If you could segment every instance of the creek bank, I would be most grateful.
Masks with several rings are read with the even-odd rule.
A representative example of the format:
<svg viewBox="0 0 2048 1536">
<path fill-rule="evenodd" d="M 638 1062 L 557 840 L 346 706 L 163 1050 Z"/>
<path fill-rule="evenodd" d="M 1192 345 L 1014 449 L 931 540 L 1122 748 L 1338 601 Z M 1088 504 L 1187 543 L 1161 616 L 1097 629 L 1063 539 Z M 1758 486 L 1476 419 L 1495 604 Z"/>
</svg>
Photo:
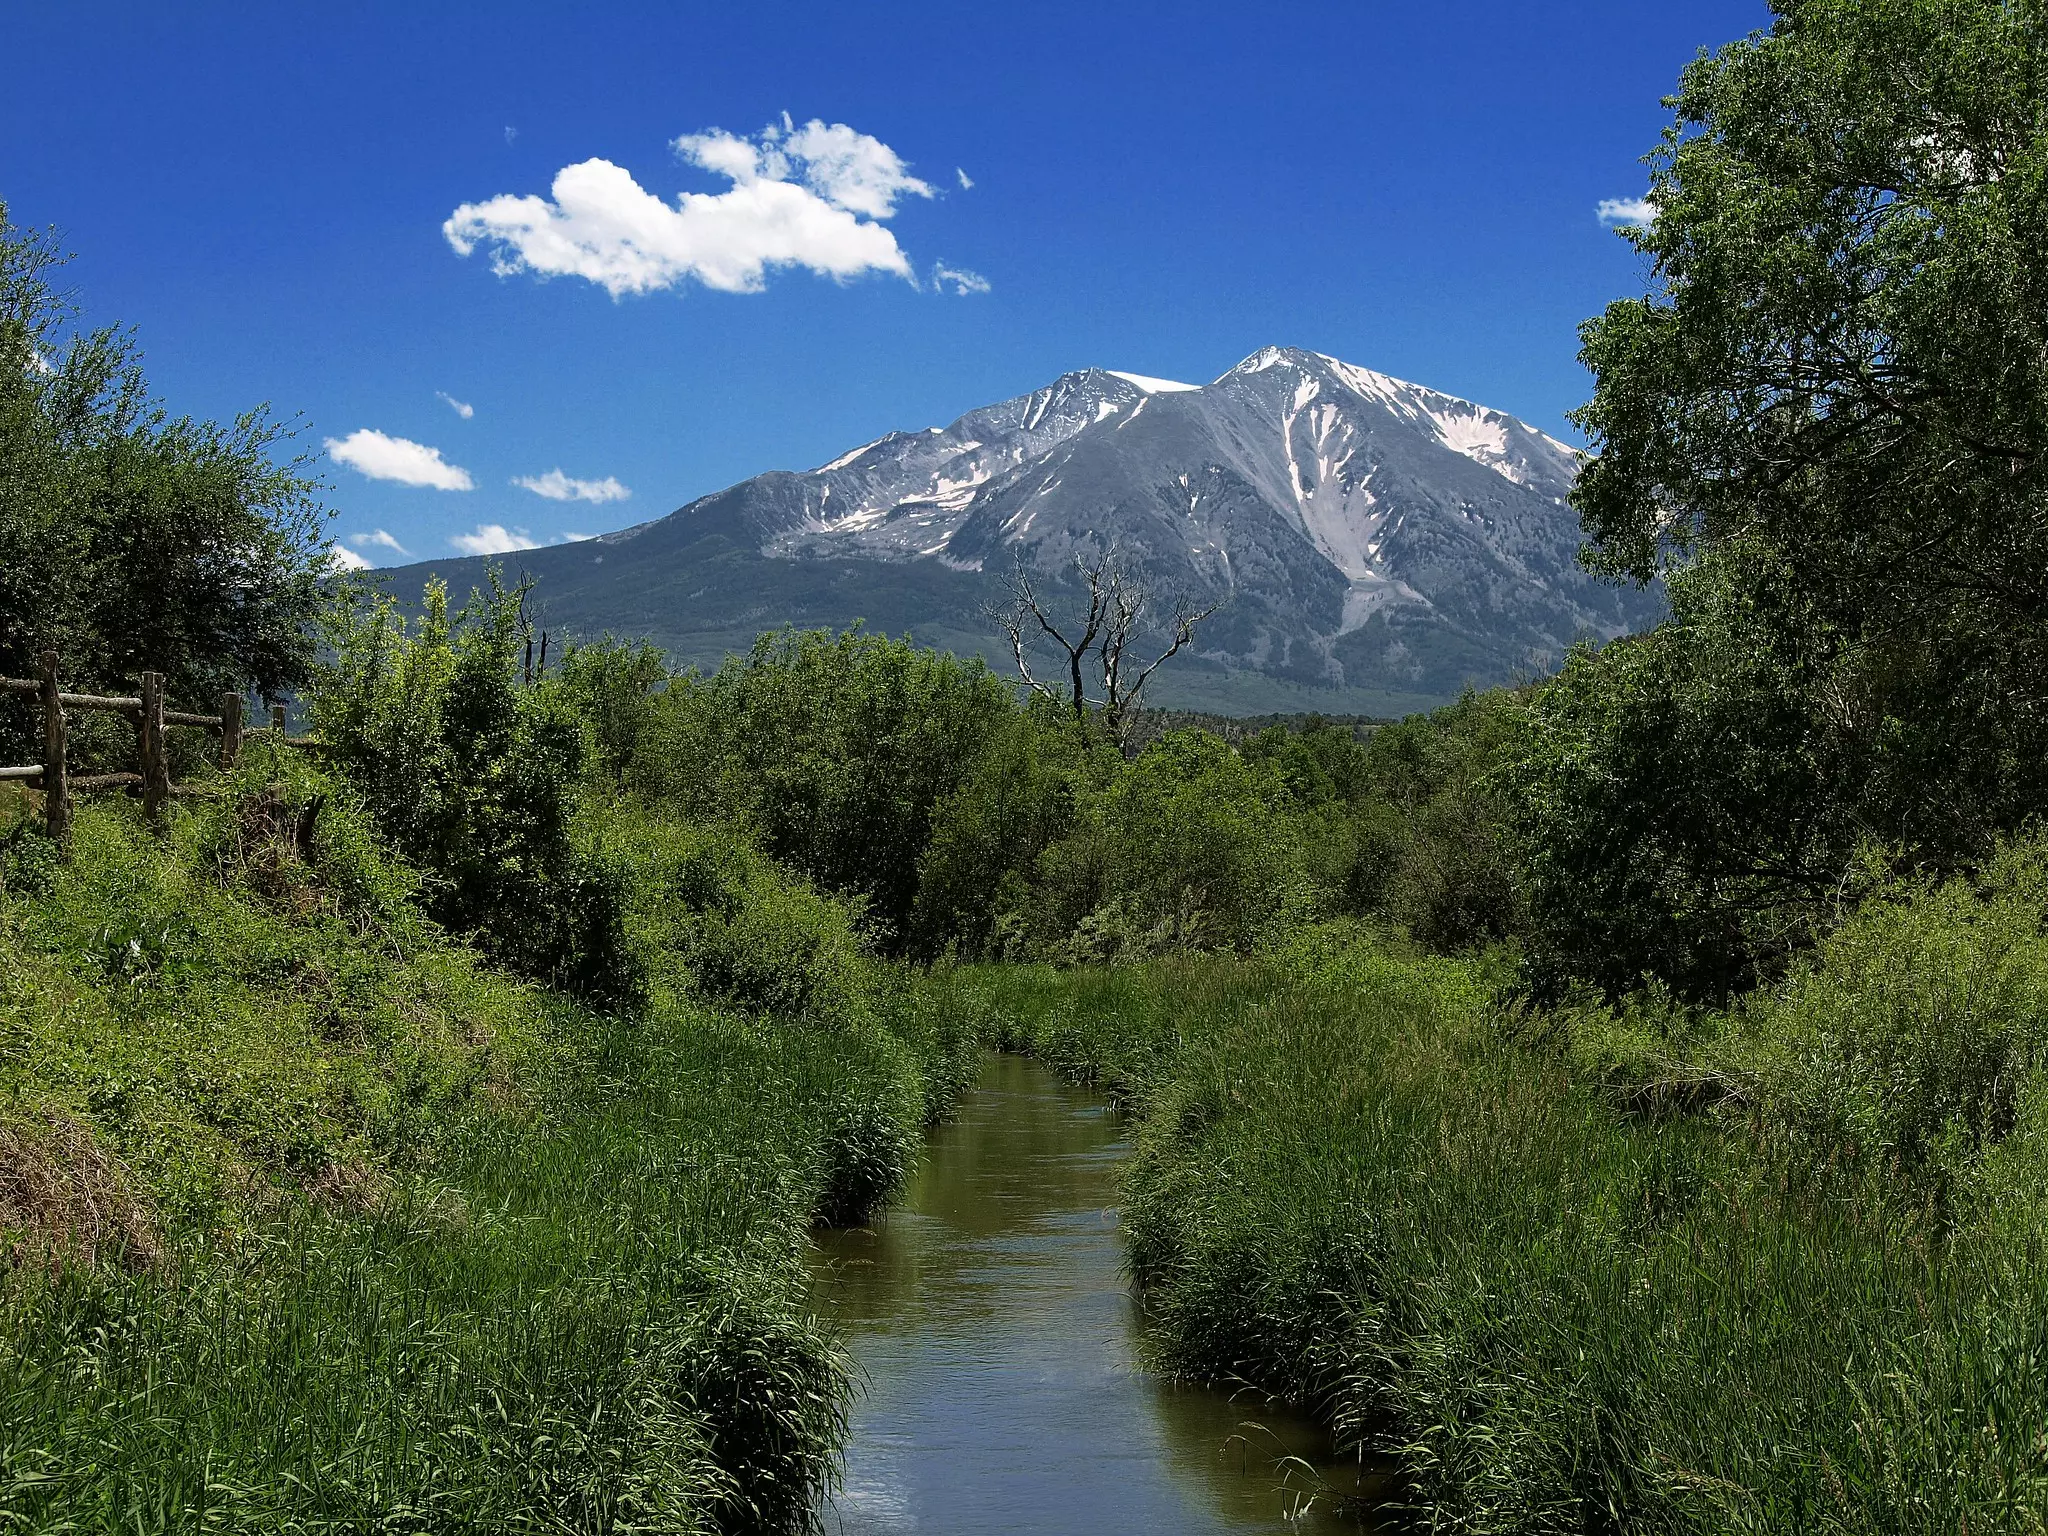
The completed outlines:
<svg viewBox="0 0 2048 1536">
<path fill-rule="evenodd" d="M 715 1533 L 801 1529 L 836 1460 L 850 1388 L 846 1361 L 810 1308 L 805 1256 L 813 1220 L 887 1196 L 973 1048 L 884 984 L 870 1015 L 831 1026 L 742 1014 L 669 992 L 632 1015 L 606 1015 L 497 971 L 415 915 L 406 872 L 386 860 L 339 800 L 322 816 L 312 856 L 239 837 L 232 803 L 176 813 L 163 840 L 120 803 L 81 806 L 73 863 L 0 861 L 0 1105 L 10 1266 L 0 1292 L 0 1520 L 32 1529 L 353 1533 L 363 1529 Z M 118 1224 L 76 1233 L 60 1177 L 72 1165 L 119 1191 Z"/>
<path fill-rule="evenodd" d="M 862 1226 L 818 1233 L 817 1294 L 857 1361 L 866 1387 L 853 1406 L 842 1485 L 822 1511 L 827 1532 L 1076 1533 L 1121 1530 L 1216 1536 L 1360 1530 L 1349 1514 L 1361 1485 L 1358 1466 L 1332 1456 L 1327 1438 L 1309 1421 L 1262 1398 L 1170 1383 L 1143 1366 L 1148 1344 L 1131 1300 L 1115 1206 L 1131 1147 L 1131 1123 L 1096 1094 L 1065 1082 L 1034 1060 L 991 1054 L 954 1118 L 936 1128 L 902 1198 Z"/>
<path fill-rule="evenodd" d="M 2033 1208 L 2008 1196 L 1955 1208 L 1955 1227 L 1938 1235 L 1880 1186 L 1770 1156 L 1742 1121 L 1628 1113 L 1603 1086 L 1504 1029 L 1484 964 L 1306 943 L 1253 961 L 1211 957 L 1096 971 L 1012 967 L 960 972 L 947 980 L 1004 1035 L 1075 1078 L 1110 1085 L 1139 1120 L 1122 1213 L 1134 1267 L 1171 1368 L 1195 1381 L 1248 1381 L 1310 1405 L 1340 1444 L 1389 1454 L 1433 1529 L 1452 1532 L 1813 1532 L 2038 1532 L 2048 1505 L 2048 1406 L 2026 1361 L 2048 1349 Z M 2031 1145 L 2017 1135 L 1984 1162 L 1995 1191 L 2022 1187 L 1999 1160 Z"/>
</svg>

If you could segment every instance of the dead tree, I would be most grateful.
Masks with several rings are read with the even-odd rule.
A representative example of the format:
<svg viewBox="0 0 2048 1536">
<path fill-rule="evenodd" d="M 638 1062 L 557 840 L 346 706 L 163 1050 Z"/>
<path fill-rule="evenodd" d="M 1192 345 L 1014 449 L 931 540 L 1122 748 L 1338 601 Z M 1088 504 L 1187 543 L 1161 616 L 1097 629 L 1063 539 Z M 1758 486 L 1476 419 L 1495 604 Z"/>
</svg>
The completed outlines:
<svg viewBox="0 0 2048 1536">
<path fill-rule="evenodd" d="M 1022 558 L 1003 582 L 1008 600 L 987 606 L 984 613 L 1009 643 L 1020 677 L 1034 693 L 1069 707 L 1084 737 L 1092 708 L 1118 747 L 1124 744 L 1129 713 L 1139 704 L 1145 686 L 1157 669 L 1193 641 L 1197 627 L 1217 610 L 1217 603 L 1199 608 L 1185 596 L 1175 597 L 1166 648 L 1140 667 L 1131 651 L 1141 638 L 1149 595 L 1114 547 L 1090 561 L 1077 559 L 1074 568 L 1088 599 L 1083 615 L 1063 625 L 1055 622 Z M 1042 646 L 1054 649 L 1065 680 L 1051 683 L 1034 673 L 1031 653 Z M 1097 678 L 1100 684 L 1091 696 L 1090 683 Z"/>
</svg>

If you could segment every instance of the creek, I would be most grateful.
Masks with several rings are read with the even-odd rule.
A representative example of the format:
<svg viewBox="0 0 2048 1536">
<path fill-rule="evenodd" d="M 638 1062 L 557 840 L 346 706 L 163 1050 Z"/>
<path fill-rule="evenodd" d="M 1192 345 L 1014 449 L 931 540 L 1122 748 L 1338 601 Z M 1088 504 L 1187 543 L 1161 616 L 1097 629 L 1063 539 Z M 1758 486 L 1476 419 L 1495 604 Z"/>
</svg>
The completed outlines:
<svg viewBox="0 0 2048 1536">
<path fill-rule="evenodd" d="M 1345 1511 L 1379 1490 L 1309 1420 L 1262 1399 L 1173 1384 L 1145 1368 L 1144 1323 L 1131 1297 L 1115 1215 L 1119 1169 L 1131 1149 L 1129 1123 L 1097 1096 L 1065 1083 L 1035 1061 L 994 1055 L 955 1118 L 935 1131 L 903 1199 L 868 1226 L 819 1233 L 813 1281 L 820 1308 L 836 1321 L 865 1378 L 853 1411 L 842 1486 L 823 1512 L 831 1536 L 998 1532 L 1019 1536 L 1157 1532 L 1167 1536 L 1361 1532 Z"/>
</svg>

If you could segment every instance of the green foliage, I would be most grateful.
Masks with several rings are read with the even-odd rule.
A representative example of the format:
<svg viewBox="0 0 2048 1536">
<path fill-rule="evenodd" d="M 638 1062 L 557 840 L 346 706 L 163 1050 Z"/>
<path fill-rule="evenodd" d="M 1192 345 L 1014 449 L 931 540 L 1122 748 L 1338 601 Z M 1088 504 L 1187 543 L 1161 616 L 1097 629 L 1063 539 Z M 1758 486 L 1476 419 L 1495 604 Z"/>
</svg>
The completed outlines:
<svg viewBox="0 0 2048 1536">
<path fill-rule="evenodd" d="M 1456 705 L 1376 731 L 1367 743 L 1357 776 L 1369 789 L 1360 820 L 1358 861 L 1350 880 L 1355 910 L 1383 910 L 1427 948 L 1443 954 L 1482 946 L 1518 934 L 1523 926 L 1522 875 L 1503 827 L 1504 815 L 1496 777 L 1520 749 L 1519 718 L 1511 696 L 1468 694 Z"/>
<path fill-rule="evenodd" d="M 1869 759 L 1824 701 L 1842 696 L 1820 647 L 1787 645 L 1791 622 L 1763 614 L 1769 604 L 1789 602 L 1784 587 L 1755 552 L 1724 547 L 1671 582 L 1674 617 L 1646 635 L 1574 653 L 1558 678 L 1532 693 L 1523 744 L 1506 778 L 1532 917 L 1531 976 L 1546 996 L 1575 976 L 1619 994 L 1651 974 L 1691 997 L 1720 1000 L 1772 973 L 1834 909 L 1871 804 Z"/>
<path fill-rule="evenodd" d="M 493 570 L 490 587 L 451 621 L 444 587 L 431 587 L 418 625 L 409 626 L 392 601 L 346 583 L 329 621 L 333 659 L 323 666 L 310 711 L 323 743 L 360 788 L 375 820 L 402 855 L 434 876 L 428 906 L 437 920 L 456 933 L 475 936 L 486 953 L 502 964 L 599 1003 L 629 1002 L 640 984 L 624 945 L 624 876 L 611 863 L 576 842 L 573 824 L 590 744 L 576 695 L 561 681 L 522 686 L 523 590 L 506 591 Z"/>
<path fill-rule="evenodd" d="M 1187 960 L 1103 972 L 987 971 L 973 977 L 1014 1037 L 1058 1064 L 1121 1087 L 1142 1119 L 1121 1215 L 1165 1365 L 1192 1377 L 1272 1390 L 1316 1406 L 1346 1443 L 1395 1457 L 1433 1530 L 1472 1532 L 2021 1532 L 2038 1530 L 2048 1471 L 2048 1405 L 2034 1366 L 2048 1329 L 2038 1278 L 2042 1093 L 2032 1087 L 2017 1100 L 2013 1131 L 1965 1175 L 1946 1239 L 1914 1221 L 1885 1182 L 1780 1163 L 1756 1142 L 1698 1117 L 1641 1117 L 1616 1107 L 1604 1085 L 1577 1081 L 1564 1056 L 1526 1049 L 1502 1032 L 1490 1001 L 1507 968 L 1465 961 L 1410 961 L 1310 930 L 1269 961 Z M 1667 1028 L 1649 1007 L 1629 1026 L 1645 1036 Z M 1977 976 L 1999 949 L 1982 933 Z"/>
<path fill-rule="evenodd" d="M 1975 881 L 1871 880 L 1871 894 L 1782 985 L 1749 998 L 1714 1057 L 1743 1081 L 1759 1112 L 1800 1139 L 1819 1161 L 1868 1161 L 1894 1177 L 1933 1173 L 1946 1182 L 2017 1125 L 2023 1101 L 2041 1085 L 2048 1057 L 2048 847 L 2034 838 L 2003 848 Z"/>
<path fill-rule="evenodd" d="M 610 864 L 624 872 L 628 894 L 627 919 L 631 951 L 656 994 L 690 995 L 745 1011 L 839 1028 L 872 1018 L 874 981 L 857 904 L 826 896 L 766 858 L 729 824 L 681 824 L 627 803 L 616 803 L 590 811 L 593 842 Z"/>
<path fill-rule="evenodd" d="M 958 787 L 990 738 L 1015 707 L 1009 691 L 982 666 L 853 629 L 843 634 L 786 631 L 763 636 L 748 657 L 733 657 L 711 677 L 678 680 L 655 703 L 629 777 L 635 786 L 695 816 L 733 816 L 751 829 L 765 850 L 828 891 L 862 897 L 880 938 L 891 947 L 905 946 L 918 887 L 918 867 L 939 802 Z"/>
<path fill-rule="evenodd" d="M 1093 757 L 1073 733 L 1041 707 L 1017 714 L 996 730 L 961 782 L 934 810 L 931 835 L 919 862 L 919 880 L 911 927 L 914 951 L 928 957 L 952 947 L 967 955 L 986 955 L 994 949 L 996 924 L 1006 907 L 1016 911 L 1035 863 L 1050 845 L 1069 833 L 1075 821 L 1077 799 L 1106 768 L 1100 753 Z"/>
<path fill-rule="evenodd" d="M 637 753 L 641 735 L 655 708 L 655 696 L 669 674 L 661 653 L 649 643 L 630 644 L 609 638 L 594 643 L 570 645 L 563 655 L 559 671 L 560 684 L 576 711 L 590 725 L 595 749 L 594 769 L 610 782 L 620 782 Z"/>
<path fill-rule="evenodd" d="M 1536 927 L 1550 968 L 1616 989 L 1648 970 L 1695 996 L 1721 997 L 1775 971 L 1828 901 L 1862 838 L 1876 835 L 1931 872 L 1963 868 L 2048 805 L 2042 676 L 2048 651 L 2048 546 L 2048 359 L 2041 296 L 2048 291 L 2048 136 L 2041 113 L 2042 27 L 2037 7 L 1976 0 L 1779 0 L 1775 25 L 1687 68 L 1652 169 L 1655 218 L 1628 237 L 1651 260 L 1653 292 L 1614 304 L 1583 331 L 1596 394 L 1577 418 L 1596 447 L 1575 496 L 1599 568 L 1638 579 L 1673 572 L 1674 621 L 1649 639 L 1575 661 L 1539 707 L 1543 739 L 1531 780 Z"/>
<path fill-rule="evenodd" d="M 1246 951 L 1279 925 L 1313 913 L 1319 894 L 1308 885 L 1300 828 L 1284 815 L 1285 789 L 1279 779 L 1207 733 L 1183 732 L 1159 738 L 1107 787 L 1093 808 L 1094 832 L 1099 840 L 1101 912 L 1120 926 L 1112 941 L 1122 945 L 1138 934 L 1151 949 L 1227 947 Z"/>
<path fill-rule="evenodd" d="M 0 675 L 35 676 L 43 649 L 61 652 L 66 686 L 127 685 L 146 669 L 164 671 L 172 699 L 209 710 L 218 693 L 252 686 L 269 693 L 303 680 L 313 655 L 309 625 L 318 607 L 325 518 L 303 460 L 276 461 L 292 433 L 258 409 L 225 426 L 172 417 L 149 394 L 134 338 L 114 328 L 82 331 L 50 279 L 61 260 L 50 238 L 10 224 L 0 203 Z M 41 738 L 25 711 L 0 710 L 0 755 L 15 760 Z M 81 762 L 91 759 L 89 733 L 80 740 Z"/>
</svg>

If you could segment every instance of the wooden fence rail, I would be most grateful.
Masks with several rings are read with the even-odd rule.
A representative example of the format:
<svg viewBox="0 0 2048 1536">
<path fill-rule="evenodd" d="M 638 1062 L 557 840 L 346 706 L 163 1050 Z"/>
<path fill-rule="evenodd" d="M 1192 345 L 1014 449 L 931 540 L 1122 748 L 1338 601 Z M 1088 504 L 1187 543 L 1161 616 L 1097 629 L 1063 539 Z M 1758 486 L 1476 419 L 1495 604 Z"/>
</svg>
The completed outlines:
<svg viewBox="0 0 2048 1536">
<path fill-rule="evenodd" d="M 244 741 L 241 694 L 221 693 L 218 714 L 206 715 L 164 709 L 162 673 L 143 673 L 140 697 L 109 697 L 63 692 L 59 680 L 59 655 L 45 651 L 40 679 L 0 678 L 0 694 L 33 695 L 42 701 L 44 717 L 44 760 L 40 765 L 0 766 L 0 781 L 27 781 L 44 792 L 46 826 L 52 838 L 68 843 L 74 792 L 121 787 L 140 787 L 147 818 L 159 824 L 169 797 L 191 791 L 170 781 L 165 732 L 170 727 L 200 728 L 220 734 L 219 765 L 224 770 L 236 765 Z M 138 738 L 137 771 L 71 778 L 67 770 L 68 711 L 100 711 L 126 715 L 135 722 Z M 286 737 L 283 706 L 272 706 L 270 735 L 274 744 L 297 747 L 313 745 L 308 739 Z"/>
</svg>

